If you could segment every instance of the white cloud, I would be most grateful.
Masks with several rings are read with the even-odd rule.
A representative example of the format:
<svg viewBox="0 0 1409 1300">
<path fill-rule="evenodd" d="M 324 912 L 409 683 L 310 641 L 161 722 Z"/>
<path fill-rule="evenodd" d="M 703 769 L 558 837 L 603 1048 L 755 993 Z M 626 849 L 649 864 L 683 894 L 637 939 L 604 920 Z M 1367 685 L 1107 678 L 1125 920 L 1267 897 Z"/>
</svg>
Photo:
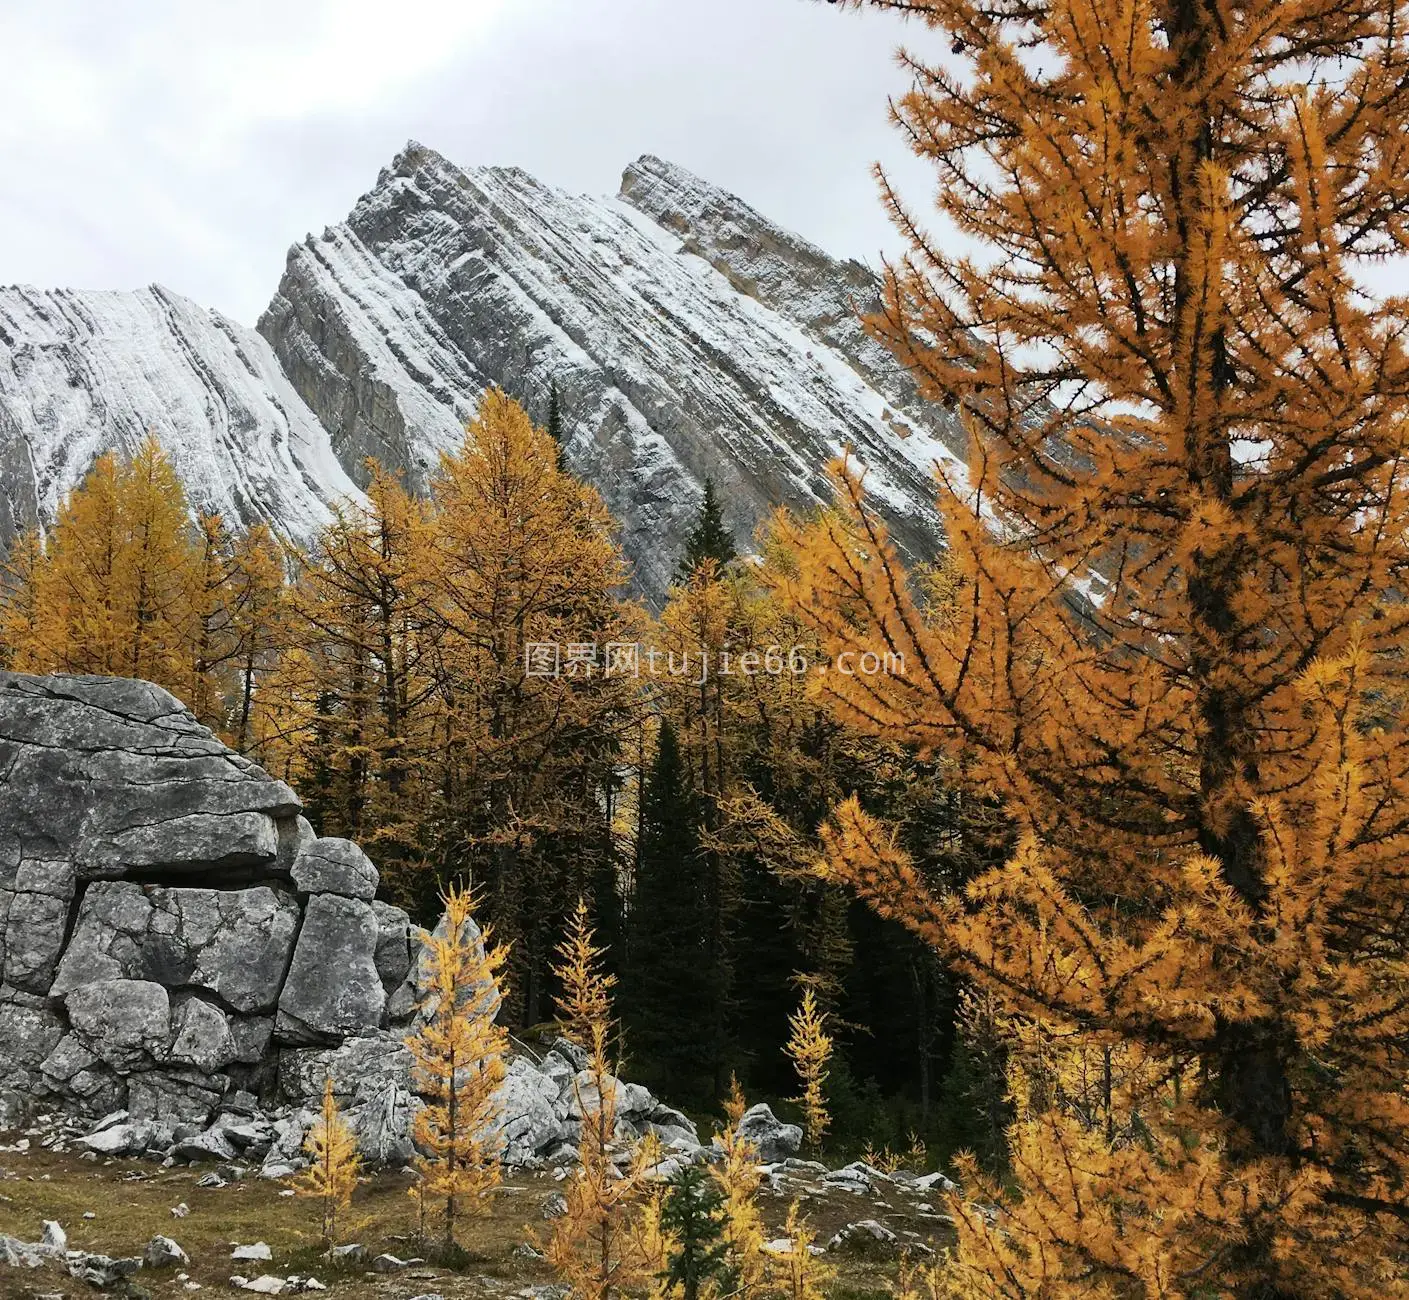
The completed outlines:
<svg viewBox="0 0 1409 1300">
<path fill-rule="evenodd" d="M 110 6 L 89 0 L 0 0 L 0 39 L 8 70 L 0 90 L 0 281 L 125 288 L 155 280 L 251 322 L 272 294 L 287 247 L 306 232 L 339 221 L 407 137 L 416 137 L 461 164 L 513 163 L 564 187 L 611 193 L 624 166 L 643 152 L 656 152 L 738 192 L 758 208 L 840 254 L 870 256 L 893 242 L 866 168 L 882 156 L 915 182 L 929 184 L 885 122 L 885 96 L 900 85 L 888 54 L 901 35 L 923 35 L 877 16 L 845 15 L 807 0 L 493 0 L 140 0 Z"/>
</svg>

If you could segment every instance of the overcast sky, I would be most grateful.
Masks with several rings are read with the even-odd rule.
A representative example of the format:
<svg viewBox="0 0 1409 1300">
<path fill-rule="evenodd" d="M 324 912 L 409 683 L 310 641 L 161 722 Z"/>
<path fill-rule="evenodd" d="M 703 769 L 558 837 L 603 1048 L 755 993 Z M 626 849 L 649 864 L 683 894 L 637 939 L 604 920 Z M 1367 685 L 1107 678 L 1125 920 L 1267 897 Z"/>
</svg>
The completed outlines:
<svg viewBox="0 0 1409 1300">
<path fill-rule="evenodd" d="M 924 48 L 926 31 L 882 14 L 841 13 L 814 0 L 194 0 L 0 0 L 0 283 L 125 289 L 156 282 L 252 324 L 274 291 L 289 244 L 342 218 L 409 137 L 463 165 L 514 164 L 569 190 L 614 195 L 626 164 L 648 151 L 692 169 L 834 253 L 871 260 L 899 245 L 879 205 L 868 165 L 883 160 L 915 201 L 927 205 L 930 180 L 886 120 L 886 98 L 905 84 L 891 56 L 902 39 Z"/>
</svg>

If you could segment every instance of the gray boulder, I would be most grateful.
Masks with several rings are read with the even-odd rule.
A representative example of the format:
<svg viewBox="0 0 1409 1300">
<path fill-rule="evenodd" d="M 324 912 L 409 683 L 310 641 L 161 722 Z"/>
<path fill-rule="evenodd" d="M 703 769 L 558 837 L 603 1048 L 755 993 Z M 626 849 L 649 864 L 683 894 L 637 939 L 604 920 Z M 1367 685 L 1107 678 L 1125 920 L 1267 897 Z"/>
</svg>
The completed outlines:
<svg viewBox="0 0 1409 1300">
<path fill-rule="evenodd" d="M 414 1154 L 413 1127 L 415 1115 L 420 1106 L 419 1101 L 409 1089 L 393 1083 L 378 1095 L 369 1098 L 349 1113 L 352 1130 L 363 1158 L 375 1164 L 399 1166 L 408 1162 Z"/>
<path fill-rule="evenodd" d="M 125 679 L 71 676 L 37 677 L 0 673 L 0 769 L 7 773 L 6 801 L 0 811 L 0 842 L 21 843 L 25 860 L 73 864 L 80 880 L 120 876 L 129 871 L 197 874 L 229 883 L 267 868 L 277 854 L 280 820 L 295 818 L 300 806 L 292 790 L 222 744 L 169 693 L 149 683 Z"/>
<path fill-rule="evenodd" d="M 356 1034 L 380 1026 L 387 999 L 375 963 L 378 928 L 375 914 L 367 902 L 331 894 L 315 894 L 309 898 L 291 966 L 279 1000 L 274 1034 L 286 1043 L 315 1043 Z"/>
<path fill-rule="evenodd" d="M 320 838 L 307 845 L 298 855 L 292 866 L 292 880 L 299 891 L 310 894 L 328 893 L 370 901 L 375 895 L 379 880 L 378 872 L 363 850 L 353 842 L 338 838 Z"/>
<path fill-rule="evenodd" d="M 780 1122 L 766 1103 L 758 1103 L 743 1114 L 736 1129 L 737 1135 L 755 1148 L 761 1161 L 771 1164 L 795 1155 L 801 1146 L 802 1131 L 799 1126 Z"/>
<path fill-rule="evenodd" d="M 107 979 L 82 985 L 69 991 L 65 1000 L 71 1028 L 79 1043 L 97 1058 L 117 1070 L 125 1072 L 150 1068 L 165 1055 L 170 1033 L 170 1003 L 167 989 L 151 981 L 127 979 Z"/>
<path fill-rule="evenodd" d="M 355 1105 L 380 1096 L 393 1086 L 410 1089 L 411 1054 L 400 1036 L 384 1031 L 350 1039 L 335 1048 L 288 1048 L 280 1054 L 278 1083 L 280 1096 L 288 1103 L 313 1107 L 321 1101 L 325 1078 L 333 1079 L 335 1095 L 344 1106 Z"/>
<path fill-rule="evenodd" d="M 504 1159 L 507 1164 L 520 1165 L 559 1143 L 563 1129 L 554 1104 L 558 1098 L 558 1088 L 550 1077 L 543 1074 L 526 1058 L 518 1057 L 509 1062 L 505 1078 L 496 1095 L 497 1110 L 504 1117 L 501 1132 L 505 1145 Z"/>
<path fill-rule="evenodd" d="M 408 916 L 403 910 L 381 901 L 373 900 L 372 907 L 377 922 L 378 932 L 374 960 L 380 979 L 390 1001 L 410 973 L 413 958 L 412 945 L 412 927 Z"/>
<path fill-rule="evenodd" d="M 143 1252 L 143 1267 L 149 1269 L 163 1269 L 191 1263 L 189 1255 L 177 1242 L 167 1236 L 155 1235 L 148 1243 Z"/>
<path fill-rule="evenodd" d="M 247 1015 L 274 1011 L 298 927 L 299 909 L 294 897 L 266 886 L 235 890 L 145 886 L 124 880 L 90 885 L 81 904 L 77 923 L 50 991 L 58 996 L 83 983 L 118 978 L 149 980 L 168 987 L 206 989 L 231 1008 Z"/>
<path fill-rule="evenodd" d="M 167 1060 L 176 1065 L 193 1067 L 203 1072 L 212 1073 L 229 1064 L 236 1056 L 236 1047 L 227 1018 L 219 1008 L 197 997 L 188 997 L 175 1007 L 172 1017 L 172 1042 L 167 1054 Z"/>
<path fill-rule="evenodd" d="M 75 866 L 67 861 L 17 860 L 18 845 L 14 845 L 12 865 L 0 873 L 0 973 L 4 984 L 12 989 L 39 995 L 46 994 L 61 954 L 76 877 Z"/>
<path fill-rule="evenodd" d="M 227 1075 L 219 1074 L 204 1074 L 197 1071 L 167 1069 L 133 1074 L 127 1080 L 127 1105 L 134 1118 L 173 1124 L 183 1123 L 204 1124 L 218 1108 L 231 1082 Z"/>
</svg>

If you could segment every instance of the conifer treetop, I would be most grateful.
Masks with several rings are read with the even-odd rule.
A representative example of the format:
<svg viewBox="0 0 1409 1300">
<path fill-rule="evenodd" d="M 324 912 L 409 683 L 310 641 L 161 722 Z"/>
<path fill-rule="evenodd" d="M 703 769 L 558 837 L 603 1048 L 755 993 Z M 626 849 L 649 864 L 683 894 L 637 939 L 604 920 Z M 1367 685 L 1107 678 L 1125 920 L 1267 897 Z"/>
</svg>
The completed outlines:
<svg viewBox="0 0 1409 1300">
<path fill-rule="evenodd" d="M 1018 1029 L 1012 1164 L 1019 1187 L 997 1228 L 961 1211 L 957 1293 L 1271 1297 L 1370 1297 L 1402 1287 L 1409 1120 L 1401 1067 L 1409 1040 L 1409 876 L 1399 844 L 1409 822 L 1409 733 L 1402 722 L 1409 520 L 1406 302 L 1357 283 L 1367 265 L 1409 246 L 1409 55 L 1400 0 L 1163 4 L 874 0 L 932 28 L 934 56 L 905 55 L 914 83 L 893 110 L 916 153 L 934 168 L 942 214 L 988 250 L 981 259 L 945 246 L 885 187 L 884 195 L 912 250 L 888 271 L 873 330 L 908 367 L 925 397 L 957 408 L 972 436 L 968 475 L 940 475 L 952 579 L 943 616 L 920 606 L 852 468 L 836 468 L 838 508 L 805 525 L 785 523 L 792 563 L 777 581 L 827 650 L 900 654 L 906 673 L 816 681 L 838 716 L 873 735 L 958 757 L 976 793 L 1000 797 L 1020 836 L 1017 852 L 954 899 L 932 895 L 893 833 L 850 800 L 826 830 L 825 869 L 907 923 L 1006 1007 Z"/>
</svg>

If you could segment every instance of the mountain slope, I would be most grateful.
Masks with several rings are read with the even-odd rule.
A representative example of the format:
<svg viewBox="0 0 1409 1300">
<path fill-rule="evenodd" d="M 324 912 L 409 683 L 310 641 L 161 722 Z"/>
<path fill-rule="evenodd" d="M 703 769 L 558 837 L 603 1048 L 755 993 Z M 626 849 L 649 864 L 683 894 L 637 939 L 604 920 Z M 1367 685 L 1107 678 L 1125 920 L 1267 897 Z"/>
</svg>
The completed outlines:
<svg viewBox="0 0 1409 1300">
<path fill-rule="evenodd" d="M 328 503 L 356 490 L 333 454 L 327 434 L 287 382 L 268 344 L 255 332 L 158 287 L 132 292 L 46 291 L 0 287 L 0 543 L 36 518 L 52 519 L 61 500 L 104 450 L 132 452 L 150 429 L 157 433 L 178 471 L 194 505 L 245 524 L 262 519 L 283 532 L 306 536 L 329 517 Z"/>
<path fill-rule="evenodd" d="M 826 498 L 825 464 L 846 445 L 868 469 L 868 485 L 903 548 L 913 555 L 931 555 L 940 541 L 931 467 L 963 453 L 963 433 L 948 412 L 918 403 L 908 375 L 861 330 L 856 309 L 875 305 L 878 280 L 861 264 L 839 261 L 772 223 L 732 195 L 652 156 L 630 166 L 614 199 L 566 194 L 512 168 L 462 169 L 414 142 L 395 158 L 345 221 L 293 247 L 275 297 L 253 332 L 158 287 L 127 293 L 0 289 L 0 551 L 17 526 L 52 517 L 60 499 L 105 448 L 131 449 L 150 427 L 164 443 L 197 505 L 306 539 L 327 516 L 329 504 L 366 481 L 366 459 L 374 456 L 423 488 L 441 451 L 456 447 L 486 385 L 499 384 L 543 418 L 551 382 L 560 388 L 570 465 L 600 490 L 620 523 L 637 590 L 656 602 L 663 596 L 708 475 L 714 478 L 741 543 L 778 503 L 804 509 Z"/>
<path fill-rule="evenodd" d="M 569 195 L 512 168 L 462 169 L 411 143 L 342 223 L 292 249 L 279 291 L 258 325 L 354 477 L 368 454 L 424 480 L 441 448 L 455 445 L 485 383 L 498 383 L 543 416 L 551 381 L 560 386 L 571 466 L 600 489 L 617 518 L 642 591 L 658 597 L 669 579 L 707 474 L 716 479 L 741 539 L 778 503 L 804 508 L 825 498 L 824 465 L 847 444 L 870 470 L 869 482 L 906 549 L 930 554 L 938 539 L 930 467 L 962 450 L 962 432 L 945 413 L 916 405 L 910 379 L 860 328 L 853 301 L 874 301 L 877 280 L 865 267 L 833 260 L 718 189 L 652 157 L 632 165 L 615 200 Z"/>
</svg>

